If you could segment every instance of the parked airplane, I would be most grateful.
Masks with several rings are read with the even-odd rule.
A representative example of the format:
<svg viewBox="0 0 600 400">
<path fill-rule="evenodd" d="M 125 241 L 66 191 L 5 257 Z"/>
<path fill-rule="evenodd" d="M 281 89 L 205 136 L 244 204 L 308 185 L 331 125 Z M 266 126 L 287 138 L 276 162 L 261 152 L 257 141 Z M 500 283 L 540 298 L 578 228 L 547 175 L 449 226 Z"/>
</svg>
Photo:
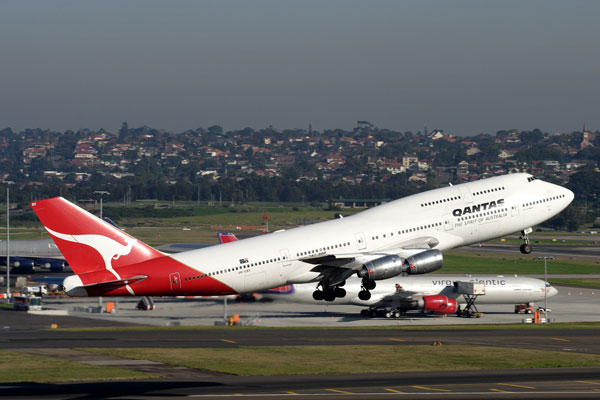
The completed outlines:
<svg viewBox="0 0 600 400">
<path fill-rule="evenodd" d="M 32 273 L 35 266 L 48 269 L 52 272 L 62 272 L 64 268 L 67 264 L 64 259 L 57 246 L 52 239 L 43 239 L 41 240 L 14 240 L 10 241 L 10 266 L 15 268 L 15 272 L 24 273 Z M 7 241 L 0 241 L 0 265 L 6 265 Z"/>
<path fill-rule="evenodd" d="M 318 282 L 314 298 L 330 300 L 346 295 L 341 285 L 355 273 L 363 280 L 359 298 L 368 300 L 378 281 L 402 274 L 422 274 L 441 268 L 443 250 L 487 240 L 522 230 L 523 252 L 532 252 L 527 235 L 533 226 L 551 218 L 570 204 L 574 196 L 572 192 L 557 185 L 535 179 L 531 174 L 518 173 L 441 188 L 405 197 L 342 219 L 337 219 L 201 249 L 167 255 L 152 248 L 62 198 L 53 198 L 30 203 L 32 207 L 76 274 L 65 278 L 64 285 L 68 294 L 77 296 L 148 295 L 216 295 L 251 292 L 294 283 Z"/>
<path fill-rule="evenodd" d="M 531 303 L 544 300 L 545 290 L 547 299 L 558 293 L 556 289 L 542 280 L 533 278 L 512 276 L 476 275 L 428 275 L 426 276 L 413 276 L 397 277 L 378 282 L 377 287 L 372 292 L 372 297 L 368 300 L 360 300 L 361 281 L 354 277 L 348 279 L 344 287 L 347 295 L 343 298 L 336 298 L 332 304 L 350 304 L 370 307 L 362 311 L 363 316 L 399 316 L 403 313 L 410 310 L 430 311 L 438 314 L 452 314 L 463 309 L 471 302 L 478 304 L 516 304 Z M 302 303 L 315 304 L 313 296 L 314 286 L 310 283 L 284 286 L 261 292 L 264 297 Z M 484 284 L 485 293 L 476 297 L 463 294 L 458 289 L 458 282 L 468 282 Z"/>
</svg>

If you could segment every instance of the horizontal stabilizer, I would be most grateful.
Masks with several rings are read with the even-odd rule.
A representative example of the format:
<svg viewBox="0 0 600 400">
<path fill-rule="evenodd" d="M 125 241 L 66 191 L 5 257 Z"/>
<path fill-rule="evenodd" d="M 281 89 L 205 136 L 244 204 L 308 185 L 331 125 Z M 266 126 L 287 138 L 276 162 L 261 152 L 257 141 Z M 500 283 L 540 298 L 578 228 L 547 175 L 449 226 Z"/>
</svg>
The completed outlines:
<svg viewBox="0 0 600 400">
<path fill-rule="evenodd" d="M 81 286 L 82 287 L 96 287 L 105 286 L 103 287 L 110 286 L 119 286 L 128 285 L 145 279 L 149 276 L 143 275 L 133 276 L 133 277 L 116 280 L 108 281 L 93 283 Z"/>
</svg>

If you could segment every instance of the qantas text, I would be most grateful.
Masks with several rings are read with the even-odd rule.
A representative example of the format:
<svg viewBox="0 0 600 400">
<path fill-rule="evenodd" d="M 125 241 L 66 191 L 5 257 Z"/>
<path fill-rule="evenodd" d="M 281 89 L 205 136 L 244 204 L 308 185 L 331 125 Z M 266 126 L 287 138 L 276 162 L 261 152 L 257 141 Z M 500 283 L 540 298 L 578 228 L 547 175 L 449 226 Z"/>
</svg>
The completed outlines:
<svg viewBox="0 0 600 400">
<path fill-rule="evenodd" d="M 491 209 L 495 208 L 504 204 L 504 199 L 498 199 L 497 201 L 493 201 L 479 204 L 465 207 L 462 209 L 457 209 L 453 210 L 452 214 L 457 217 L 467 214 L 474 213 Z"/>
</svg>

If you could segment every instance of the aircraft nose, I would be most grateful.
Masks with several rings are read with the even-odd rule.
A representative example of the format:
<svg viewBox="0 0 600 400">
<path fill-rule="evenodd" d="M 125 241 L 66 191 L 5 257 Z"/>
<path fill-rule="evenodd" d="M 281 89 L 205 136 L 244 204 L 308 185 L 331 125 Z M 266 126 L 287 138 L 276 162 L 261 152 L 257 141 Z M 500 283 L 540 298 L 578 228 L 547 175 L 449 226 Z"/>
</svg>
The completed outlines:
<svg viewBox="0 0 600 400">
<path fill-rule="evenodd" d="M 569 204 L 573 201 L 574 197 L 574 193 L 571 190 L 567 189 L 563 189 L 565 190 L 565 194 Z"/>
<path fill-rule="evenodd" d="M 554 287 L 553 286 L 549 286 L 547 296 L 550 297 L 554 296 L 554 295 L 558 294 L 558 290 Z"/>
</svg>

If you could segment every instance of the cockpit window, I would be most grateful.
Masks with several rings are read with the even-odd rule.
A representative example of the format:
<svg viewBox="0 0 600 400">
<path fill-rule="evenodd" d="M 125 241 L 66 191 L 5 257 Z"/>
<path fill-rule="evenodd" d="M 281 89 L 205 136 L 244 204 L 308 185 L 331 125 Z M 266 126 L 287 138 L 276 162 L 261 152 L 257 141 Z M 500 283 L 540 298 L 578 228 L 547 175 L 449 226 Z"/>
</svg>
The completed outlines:
<svg viewBox="0 0 600 400">
<path fill-rule="evenodd" d="M 531 176 L 527 178 L 528 182 L 531 182 L 537 179 L 533 176 Z"/>
</svg>

